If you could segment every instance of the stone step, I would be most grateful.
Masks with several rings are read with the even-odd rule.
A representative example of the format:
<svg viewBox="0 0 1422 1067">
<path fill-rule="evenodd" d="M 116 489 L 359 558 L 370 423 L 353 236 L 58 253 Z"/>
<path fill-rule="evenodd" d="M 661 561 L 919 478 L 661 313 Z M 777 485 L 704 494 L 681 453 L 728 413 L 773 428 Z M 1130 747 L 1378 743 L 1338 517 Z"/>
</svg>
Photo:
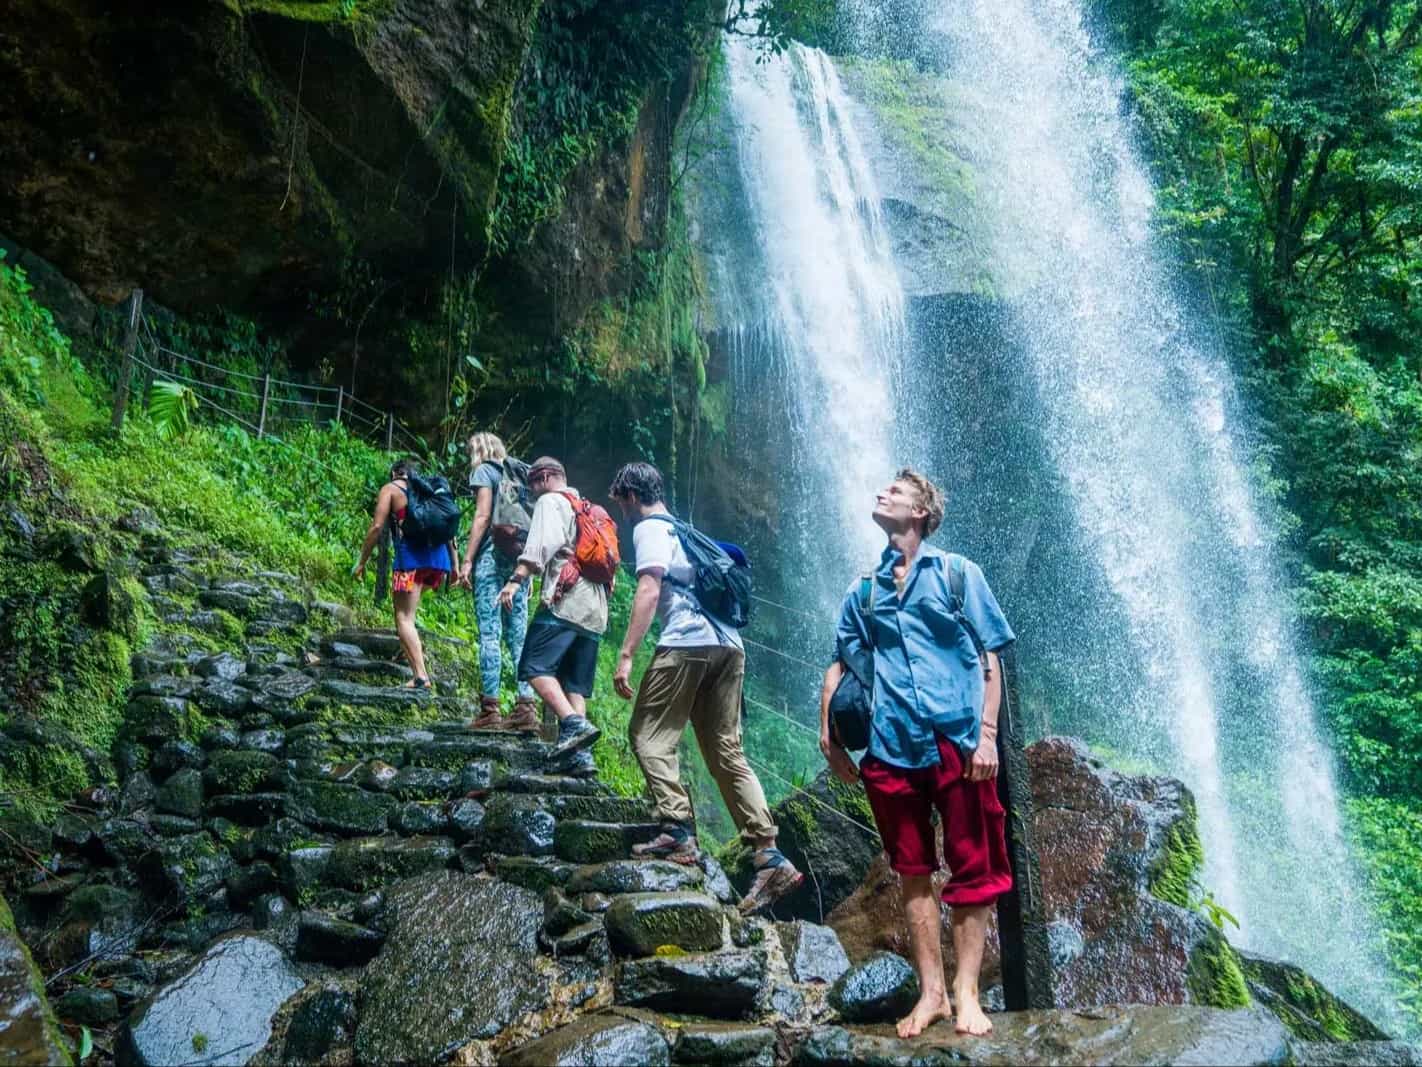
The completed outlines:
<svg viewBox="0 0 1422 1067">
<path fill-rule="evenodd" d="M 661 830 L 657 822 L 619 823 L 572 818 L 559 820 L 556 825 L 553 851 L 561 859 L 582 864 L 593 864 L 629 857 L 633 846 L 654 839 Z"/>
<path fill-rule="evenodd" d="M 730 1019 L 743 1018 L 753 1013 L 768 983 L 768 966 L 765 953 L 756 949 L 716 953 L 658 956 L 624 961 L 618 965 L 614 981 L 614 999 L 616 1004 L 682 1013 L 692 1006 L 698 1015 Z"/>
<path fill-rule="evenodd" d="M 673 892 L 699 887 L 705 882 L 705 876 L 701 868 L 662 860 L 616 860 L 605 863 L 579 867 L 565 886 L 569 894 L 595 893 L 612 894 L 657 893 Z"/>
<path fill-rule="evenodd" d="M 635 893 L 618 896 L 604 915 L 611 949 L 618 956 L 643 957 L 657 955 L 669 947 L 682 952 L 702 952 L 720 949 L 724 942 L 724 919 L 721 904 L 711 897 L 696 891 Z"/>
</svg>

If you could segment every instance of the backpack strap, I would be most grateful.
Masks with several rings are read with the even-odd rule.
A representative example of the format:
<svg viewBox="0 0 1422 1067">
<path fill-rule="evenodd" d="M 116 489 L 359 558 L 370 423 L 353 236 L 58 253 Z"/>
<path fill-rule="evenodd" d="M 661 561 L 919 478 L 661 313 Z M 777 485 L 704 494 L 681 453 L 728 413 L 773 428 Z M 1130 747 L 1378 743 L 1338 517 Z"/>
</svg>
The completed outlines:
<svg viewBox="0 0 1422 1067">
<path fill-rule="evenodd" d="M 951 552 L 948 556 L 948 579 L 951 602 L 950 607 L 954 618 L 968 633 L 980 657 L 984 657 L 985 647 L 974 625 L 965 613 L 965 560 L 963 556 Z"/>
<path fill-rule="evenodd" d="M 865 630 L 868 636 L 868 646 L 871 652 L 874 650 L 874 635 L 872 621 L 875 586 L 874 578 L 872 574 L 861 575 L 859 590 L 859 602 L 861 613 L 865 622 Z"/>
</svg>

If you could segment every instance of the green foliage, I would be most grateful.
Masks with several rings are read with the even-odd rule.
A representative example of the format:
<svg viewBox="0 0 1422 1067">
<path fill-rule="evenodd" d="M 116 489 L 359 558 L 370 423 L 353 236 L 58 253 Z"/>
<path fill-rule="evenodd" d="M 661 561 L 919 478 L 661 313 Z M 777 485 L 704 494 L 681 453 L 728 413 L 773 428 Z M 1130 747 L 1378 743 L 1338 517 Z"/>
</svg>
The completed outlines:
<svg viewBox="0 0 1422 1067">
<path fill-rule="evenodd" d="M 1415 800 L 1362 797 L 1349 800 L 1346 809 L 1349 826 L 1358 840 L 1371 897 L 1383 924 L 1388 948 L 1403 980 L 1402 1007 L 1414 1018 L 1422 1019 L 1422 813 Z"/>
<path fill-rule="evenodd" d="M 1187 967 L 1187 984 L 1193 1004 L 1228 1009 L 1248 1007 L 1252 1002 L 1246 980 L 1242 971 L 1239 958 L 1223 937 L 1217 933 L 1192 952 Z"/>
<path fill-rule="evenodd" d="M 193 390 L 180 383 L 166 380 L 156 380 L 151 387 L 148 402 L 148 416 L 159 439 L 166 441 L 186 434 L 198 407 L 197 397 Z"/>
</svg>

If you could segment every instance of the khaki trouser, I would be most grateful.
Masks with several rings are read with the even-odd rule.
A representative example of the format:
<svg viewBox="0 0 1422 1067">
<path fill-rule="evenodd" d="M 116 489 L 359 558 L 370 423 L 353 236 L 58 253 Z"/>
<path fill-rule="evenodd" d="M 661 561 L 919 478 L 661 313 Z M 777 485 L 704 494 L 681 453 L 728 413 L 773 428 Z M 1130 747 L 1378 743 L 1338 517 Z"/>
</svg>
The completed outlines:
<svg viewBox="0 0 1422 1067">
<path fill-rule="evenodd" d="M 693 814 L 690 799 L 681 781 L 677 749 L 688 721 L 692 724 L 702 755 L 744 840 L 772 838 L 777 834 L 760 782 L 746 761 L 741 742 L 741 699 L 745 665 L 744 653 L 732 647 L 709 647 L 658 649 L 641 682 L 629 726 L 630 742 L 647 782 L 661 820 L 692 824 Z"/>
</svg>

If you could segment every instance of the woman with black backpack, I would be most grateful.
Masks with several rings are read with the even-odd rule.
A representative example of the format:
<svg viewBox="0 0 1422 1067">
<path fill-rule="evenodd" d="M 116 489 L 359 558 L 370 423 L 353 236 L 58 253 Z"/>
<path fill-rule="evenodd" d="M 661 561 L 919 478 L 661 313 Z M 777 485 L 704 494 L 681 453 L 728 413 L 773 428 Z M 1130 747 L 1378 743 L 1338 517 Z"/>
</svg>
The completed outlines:
<svg viewBox="0 0 1422 1067">
<path fill-rule="evenodd" d="M 421 478 L 416 458 L 406 456 L 391 467 L 390 481 L 380 490 L 354 576 L 362 578 L 367 561 L 388 523 L 392 531 L 395 548 L 392 571 L 392 597 L 396 633 L 414 676 L 405 688 L 429 689 L 430 683 L 421 640 L 415 622 L 423 590 L 439 588 L 458 569 L 455 542 L 459 512 L 447 482 L 441 477 Z"/>
</svg>

